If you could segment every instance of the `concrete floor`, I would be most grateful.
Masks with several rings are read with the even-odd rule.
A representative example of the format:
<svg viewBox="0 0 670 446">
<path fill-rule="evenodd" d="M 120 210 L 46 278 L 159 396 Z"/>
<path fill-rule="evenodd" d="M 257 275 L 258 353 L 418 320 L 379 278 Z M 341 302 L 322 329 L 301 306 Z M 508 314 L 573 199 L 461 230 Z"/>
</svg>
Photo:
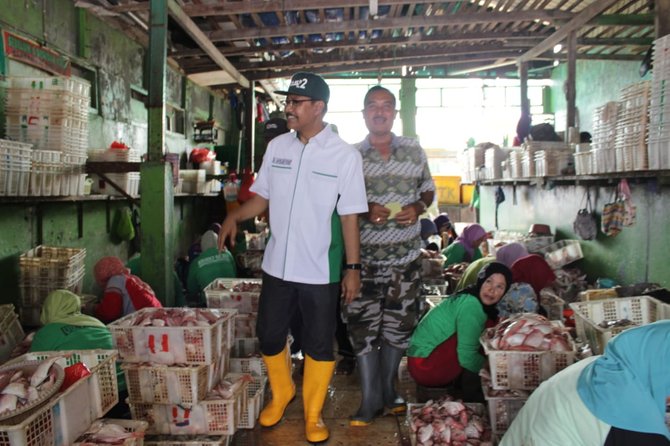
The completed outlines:
<svg viewBox="0 0 670 446">
<path fill-rule="evenodd" d="M 330 446 L 410 446 L 408 427 L 404 416 L 386 415 L 377 419 L 368 427 L 349 427 L 349 417 L 359 408 L 360 396 L 357 374 L 355 370 L 351 376 L 335 375 L 332 380 L 323 412 L 323 418 L 330 431 L 330 439 L 323 444 Z M 253 430 L 238 430 L 230 443 L 231 446 L 299 446 L 308 445 L 304 433 L 303 412 L 301 388 L 302 378 L 298 367 L 294 367 L 294 379 L 298 388 L 296 397 L 286 410 L 283 421 L 271 428 L 262 428 L 257 424 Z M 410 382 L 400 382 L 398 390 L 408 402 L 416 402 L 415 385 Z"/>
</svg>

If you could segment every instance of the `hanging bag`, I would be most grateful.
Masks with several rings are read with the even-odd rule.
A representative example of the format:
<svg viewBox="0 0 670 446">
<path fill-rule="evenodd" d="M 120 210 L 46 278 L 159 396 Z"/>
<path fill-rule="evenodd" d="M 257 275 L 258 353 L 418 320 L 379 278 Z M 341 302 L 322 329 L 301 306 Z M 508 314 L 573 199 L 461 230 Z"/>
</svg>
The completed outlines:
<svg viewBox="0 0 670 446">
<path fill-rule="evenodd" d="M 578 236 L 584 240 L 593 240 L 596 238 L 598 230 L 595 215 L 592 208 L 589 189 L 588 187 L 585 194 L 586 200 L 585 207 L 579 210 L 577 215 L 573 223 L 573 230 Z"/>
<path fill-rule="evenodd" d="M 636 207 L 632 200 L 632 195 L 628 183 L 626 179 L 622 179 L 619 184 L 619 190 L 624 211 L 623 222 L 623 226 L 633 226 L 636 222 Z"/>
<path fill-rule="evenodd" d="M 623 228 L 624 214 L 625 213 L 623 201 L 619 199 L 618 192 L 618 185 L 614 191 L 614 195 L 613 200 L 605 204 L 603 208 L 601 222 L 601 231 L 608 236 L 615 236 L 619 234 Z"/>
</svg>

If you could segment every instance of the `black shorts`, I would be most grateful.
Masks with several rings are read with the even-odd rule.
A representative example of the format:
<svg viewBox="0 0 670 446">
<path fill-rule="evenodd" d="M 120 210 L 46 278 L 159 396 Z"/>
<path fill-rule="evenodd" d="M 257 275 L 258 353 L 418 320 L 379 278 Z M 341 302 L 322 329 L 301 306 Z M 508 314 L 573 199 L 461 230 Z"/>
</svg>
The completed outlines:
<svg viewBox="0 0 670 446">
<path fill-rule="evenodd" d="M 259 308 L 256 331 L 260 342 L 260 347 L 262 355 L 271 356 L 280 353 L 285 347 L 292 317 L 295 311 L 299 311 L 302 318 L 302 331 L 301 336 L 303 353 L 318 361 L 334 361 L 333 349 L 336 324 L 336 312 L 337 302 L 340 297 L 340 283 L 317 285 L 285 281 L 263 273 L 263 281 L 259 304 Z"/>
</svg>

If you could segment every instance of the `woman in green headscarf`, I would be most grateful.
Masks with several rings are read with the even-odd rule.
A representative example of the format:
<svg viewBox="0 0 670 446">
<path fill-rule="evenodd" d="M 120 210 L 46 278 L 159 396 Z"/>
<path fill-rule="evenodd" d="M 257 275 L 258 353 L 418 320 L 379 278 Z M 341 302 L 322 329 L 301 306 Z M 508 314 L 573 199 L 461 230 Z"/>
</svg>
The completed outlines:
<svg viewBox="0 0 670 446">
<path fill-rule="evenodd" d="M 85 350 L 94 349 L 113 349 L 111 332 L 102 322 L 94 317 L 81 314 L 81 304 L 80 297 L 68 290 L 55 290 L 50 293 L 45 300 L 42 307 L 40 319 L 43 326 L 35 335 L 31 347 L 31 351 Z"/>
</svg>

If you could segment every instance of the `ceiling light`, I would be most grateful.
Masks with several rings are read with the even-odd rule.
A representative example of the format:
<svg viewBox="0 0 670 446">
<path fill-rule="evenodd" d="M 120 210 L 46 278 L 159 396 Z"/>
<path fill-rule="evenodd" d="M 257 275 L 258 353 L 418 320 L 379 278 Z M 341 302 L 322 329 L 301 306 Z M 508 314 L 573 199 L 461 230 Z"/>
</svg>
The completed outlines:
<svg viewBox="0 0 670 446">
<path fill-rule="evenodd" d="M 562 49 L 562 44 L 558 43 L 560 44 L 556 44 L 553 49 L 553 53 L 555 54 L 559 53 Z"/>
<path fill-rule="evenodd" d="M 553 62 L 553 66 L 555 67 L 559 65 L 559 60 L 557 59 L 556 58 Z"/>
</svg>

